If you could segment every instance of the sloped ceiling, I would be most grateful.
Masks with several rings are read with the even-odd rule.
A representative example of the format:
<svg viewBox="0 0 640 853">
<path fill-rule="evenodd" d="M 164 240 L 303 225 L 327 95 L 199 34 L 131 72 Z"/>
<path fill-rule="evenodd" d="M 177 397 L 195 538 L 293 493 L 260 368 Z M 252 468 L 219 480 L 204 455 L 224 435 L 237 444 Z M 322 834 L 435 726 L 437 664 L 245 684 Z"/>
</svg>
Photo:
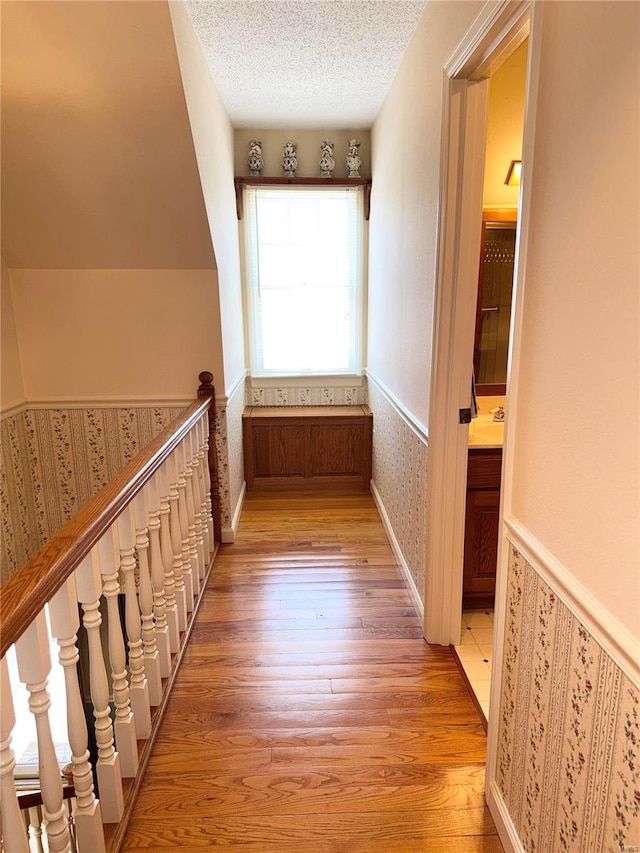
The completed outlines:
<svg viewBox="0 0 640 853">
<path fill-rule="evenodd" d="M 211 268 L 215 265 L 168 8 L 165 2 L 26 2 L 1 2 L 2 30 L 2 254 L 10 268 L 87 269 L 110 268 Z"/>
<path fill-rule="evenodd" d="M 260 0 L 187 0 L 186 7 L 197 35 L 201 42 L 216 84 L 234 127 L 293 129 L 367 129 L 371 127 L 398 68 L 402 57 L 426 4 L 426 0 Z"/>
</svg>

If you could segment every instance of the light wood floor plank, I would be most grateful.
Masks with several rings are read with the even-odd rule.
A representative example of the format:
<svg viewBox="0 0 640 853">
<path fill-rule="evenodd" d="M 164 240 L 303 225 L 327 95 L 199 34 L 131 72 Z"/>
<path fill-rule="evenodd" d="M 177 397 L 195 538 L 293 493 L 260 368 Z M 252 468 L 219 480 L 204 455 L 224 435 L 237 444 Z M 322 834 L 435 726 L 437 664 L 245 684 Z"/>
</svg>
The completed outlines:
<svg viewBox="0 0 640 853">
<path fill-rule="evenodd" d="M 503 851 L 484 801 L 485 734 L 449 649 L 428 646 L 371 497 L 367 495 L 293 494 L 247 495 L 236 544 L 220 549 L 126 835 L 123 850 L 183 853 L 206 849 L 244 853 L 498 853 Z"/>
</svg>

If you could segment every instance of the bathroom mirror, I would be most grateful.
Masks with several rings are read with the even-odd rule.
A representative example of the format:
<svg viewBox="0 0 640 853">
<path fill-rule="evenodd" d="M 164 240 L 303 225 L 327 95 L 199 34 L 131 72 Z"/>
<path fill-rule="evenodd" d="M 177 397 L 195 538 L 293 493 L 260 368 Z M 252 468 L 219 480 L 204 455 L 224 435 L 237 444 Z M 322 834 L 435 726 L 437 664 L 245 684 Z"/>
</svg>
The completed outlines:
<svg viewBox="0 0 640 853">
<path fill-rule="evenodd" d="M 517 210 L 488 210 L 483 212 L 483 218 L 474 350 L 474 367 L 476 383 L 477 395 L 498 395 L 506 393 L 506 376 L 509 341 L 517 223 Z"/>
</svg>

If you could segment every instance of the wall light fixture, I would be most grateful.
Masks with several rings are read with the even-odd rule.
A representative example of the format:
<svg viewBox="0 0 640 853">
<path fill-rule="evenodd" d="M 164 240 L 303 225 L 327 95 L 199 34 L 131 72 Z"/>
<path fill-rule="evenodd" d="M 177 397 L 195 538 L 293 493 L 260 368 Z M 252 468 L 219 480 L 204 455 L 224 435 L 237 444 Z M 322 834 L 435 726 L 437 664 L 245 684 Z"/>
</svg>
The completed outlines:
<svg viewBox="0 0 640 853">
<path fill-rule="evenodd" d="M 519 186 L 521 177 L 522 164 L 522 160 L 512 160 L 505 180 L 505 185 L 512 186 Z"/>
</svg>

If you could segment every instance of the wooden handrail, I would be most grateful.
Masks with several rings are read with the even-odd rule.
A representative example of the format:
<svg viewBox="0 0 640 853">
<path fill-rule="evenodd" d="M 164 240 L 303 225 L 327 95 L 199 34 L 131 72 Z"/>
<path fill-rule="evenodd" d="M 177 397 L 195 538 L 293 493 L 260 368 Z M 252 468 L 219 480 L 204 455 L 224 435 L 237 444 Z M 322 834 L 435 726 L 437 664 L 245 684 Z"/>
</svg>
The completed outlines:
<svg viewBox="0 0 640 853">
<path fill-rule="evenodd" d="M 31 791 L 17 791 L 17 798 L 18 804 L 21 811 L 43 805 L 42 794 L 41 790 L 35 790 Z M 71 799 L 75 797 L 75 787 L 71 784 L 63 783 L 62 792 L 63 800 L 67 799 Z"/>
<path fill-rule="evenodd" d="M 0 590 L 0 657 L 4 656 L 9 647 L 18 639 L 115 520 L 123 509 L 144 485 L 205 412 L 215 405 L 215 392 L 211 383 L 212 375 L 204 372 L 200 377 L 202 384 L 198 390 L 199 398 L 177 419 L 169 425 L 96 495 L 69 520 Z"/>
</svg>

